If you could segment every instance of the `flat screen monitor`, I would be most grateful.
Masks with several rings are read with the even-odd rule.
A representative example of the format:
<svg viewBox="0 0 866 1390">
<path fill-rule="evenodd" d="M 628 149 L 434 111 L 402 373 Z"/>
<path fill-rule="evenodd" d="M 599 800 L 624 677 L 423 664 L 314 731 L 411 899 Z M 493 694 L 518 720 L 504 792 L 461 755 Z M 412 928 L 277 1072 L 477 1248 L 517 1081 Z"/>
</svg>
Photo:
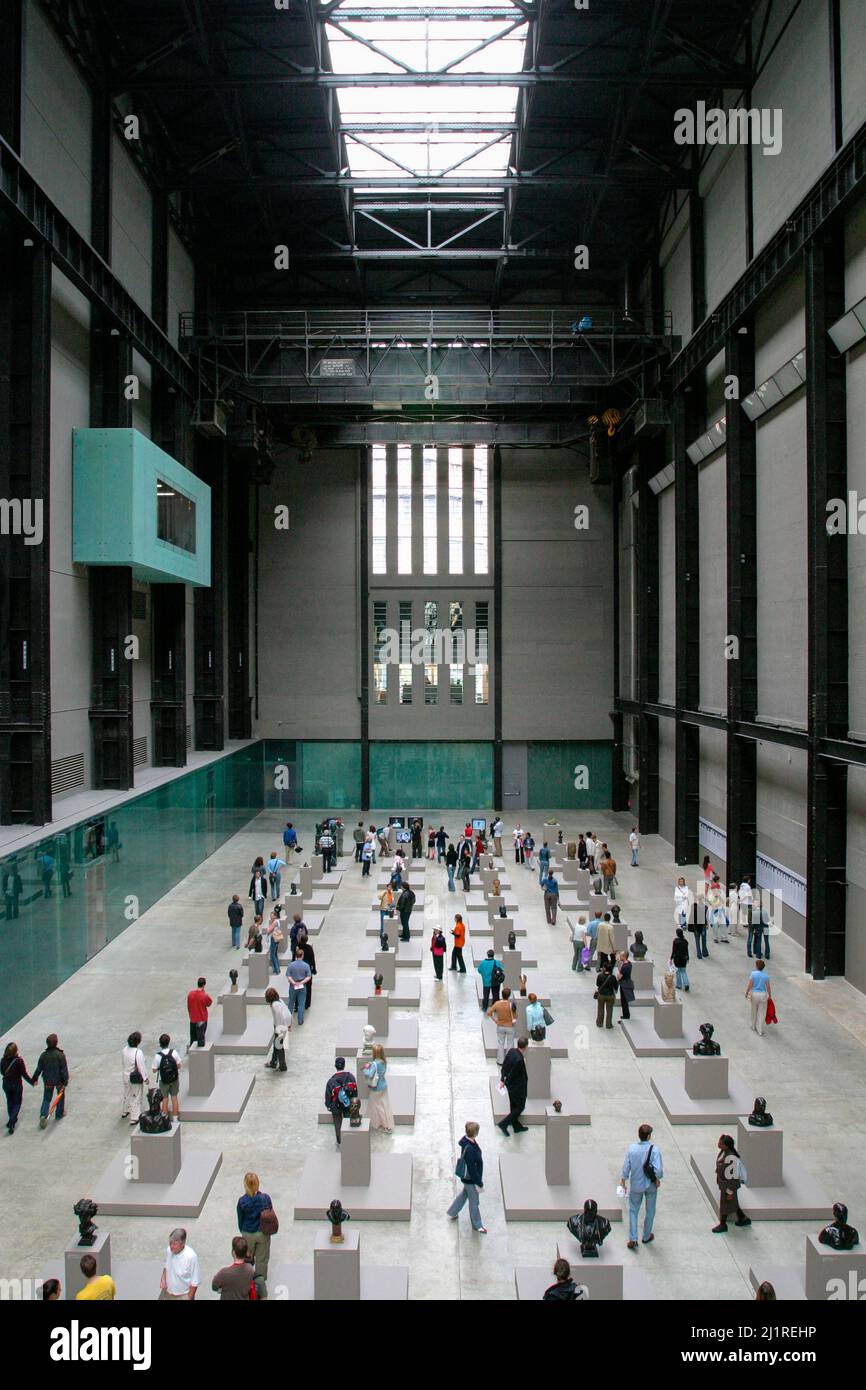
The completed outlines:
<svg viewBox="0 0 866 1390">
<path fill-rule="evenodd" d="M 391 825 L 398 828 L 402 828 L 403 824 L 403 819 L 399 817 L 392 816 L 389 820 L 389 825 Z"/>
<path fill-rule="evenodd" d="M 411 840 L 411 832 L 404 830 L 396 830 L 395 838 L 398 843 L 409 843 Z"/>
<path fill-rule="evenodd" d="M 486 818 L 473 818 L 472 823 L 472 827 L 474 831 L 483 832 L 486 830 Z"/>
</svg>

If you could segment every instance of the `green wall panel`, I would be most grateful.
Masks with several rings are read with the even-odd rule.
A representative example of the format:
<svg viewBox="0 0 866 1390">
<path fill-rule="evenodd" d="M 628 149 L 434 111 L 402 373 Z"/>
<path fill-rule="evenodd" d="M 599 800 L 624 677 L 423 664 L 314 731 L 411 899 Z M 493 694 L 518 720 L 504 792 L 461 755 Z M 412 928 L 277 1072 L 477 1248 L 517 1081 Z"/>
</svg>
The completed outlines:
<svg viewBox="0 0 866 1390">
<path fill-rule="evenodd" d="M 528 761 L 527 794 L 528 808 L 540 810 L 606 808 L 611 805 L 612 743 L 608 741 L 531 743 L 527 747 Z M 579 789 L 575 784 L 582 768 L 586 768 L 587 789 Z"/>
<path fill-rule="evenodd" d="M 263 773 L 262 806 L 267 808 L 348 810 L 361 807 L 361 746 L 359 741 L 268 740 L 263 743 Z"/>
<path fill-rule="evenodd" d="M 94 817 L 0 861 L 3 893 L 0 903 L 5 919 L 0 937 L 0 1033 L 8 1029 L 262 810 L 262 744 L 257 744 L 134 799 L 103 816 Z M 45 851 L 56 861 L 51 883 L 44 883 L 39 859 Z M 14 892 L 13 874 L 20 878 L 20 892 Z M 117 848 L 111 845 L 116 830 Z"/>
<path fill-rule="evenodd" d="M 384 809 L 410 806 L 421 808 L 490 808 L 493 797 L 493 750 L 489 743 L 403 742 L 373 742 L 370 748 L 371 805 Z"/>
</svg>

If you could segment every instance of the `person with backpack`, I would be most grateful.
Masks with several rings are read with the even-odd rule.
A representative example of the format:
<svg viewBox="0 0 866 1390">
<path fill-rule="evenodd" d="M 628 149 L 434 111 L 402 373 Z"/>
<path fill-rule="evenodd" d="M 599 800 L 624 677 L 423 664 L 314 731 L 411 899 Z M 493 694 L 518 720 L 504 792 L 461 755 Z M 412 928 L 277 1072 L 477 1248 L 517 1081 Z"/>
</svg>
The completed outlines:
<svg viewBox="0 0 866 1390">
<path fill-rule="evenodd" d="M 503 1065 L 506 1052 L 512 1047 L 514 1034 L 514 1014 L 511 998 L 511 989 L 507 986 L 503 986 L 501 997 L 487 1010 L 487 1017 L 491 1019 L 496 1027 L 497 1053 L 496 1059 L 499 1066 Z"/>
<path fill-rule="evenodd" d="M 441 982 L 443 980 L 444 960 L 447 948 L 447 941 L 439 926 L 433 929 L 430 949 L 432 956 L 436 980 Z"/>
<path fill-rule="evenodd" d="M 653 1127 L 645 1122 L 639 1126 L 637 1141 L 629 1146 L 623 1161 L 621 1183 L 629 1198 L 629 1238 L 626 1247 L 631 1250 L 639 1249 L 637 1231 L 640 1208 L 644 1203 L 644 1215 L 642 1243 L 647 1244 L 654 1240 L 653 1229 L 658 1191 L 663 1175 L 663 1165 L 660 1150 L 652 1141 Z"/>
<path fill-rule="evenodd" d="M 719 1139 L 715 1170 L 716 1183 L 719 1189 L 719 1223 L 712 1229 L 713 1233 L 726 1233 L 728 1229 L 728 1218 L 734 1215 L 736 1227 L 749 1227 L 752 1221 L 740 1210 L 738 1194 L 740 1187 L 748 1182 L 748 1173 L 736 1149 L 733 1137 L 727 1134 L 721 1134 Z"/>
<path fill-rule="evenodd" d="M 43 1098 L 40 1110 L 40 1128 L 45 1129 L 47 1125 L 55 1090 L 58 1094 L 53 1106 L 56 1120 L 63 1119 L 65 1112 L 65 1098 L 69 1080 L 69 1074 L 67 1061 L 64 1051 L 59 1048 L 57 1035 L 53 1033 L 46 1038 L 46 1048 L 40 1056 L 33 1077 L 34 1086 L 42 1077 L 43 1085 Z"/>
<path fill-rule="evenodd" d="M 571 1266 L 567 1260 L 561 1257 L 555 1261 L 552 1272 L 556 1281 L 547 1288 L 542 1296 L 542 1301 L 586 1301 L 589 1296 L 588 1291 L 585 1285 L 577 1286 L 571 1274 Z"/>
<path fill-rule="evenodd" d="M 220 1301 L 249 1301 L 253 1300 L 255 1287 L 252 1263 L 246 1239 L 242 1236 L 235 1236 L 232 1241 L 232 1253 L 233 1259 L 231 1265 L 221 1268 L 212 1279 L 212 1291 L 220 1293 Z M 254 1296 L 258 1297 L 258 1290 Z"/>
<path fill-rule="evenodd" d="M 500 996 L 500 988 L 505 979 L 504 970 L 500 961 L 496 959 L 493 948 L 487 950 L 486 957 L 480 962 L 476 968 L 482 979 L 483 993 L 481 1008 L 486 1012 L 488 1008 L 491 998 L 496 1002 Z"/>
<path fill-rule="evenodd" d="M 509 1103 L 509 1114 L 497 1125 L 505 1136 L 509 1136 L 509 1125 L 513 1125 L 515 1133 L 526 1131 L 528 1127 L 520 1124 L 520 1117 L 526 1105 L 528 1086 L 528 1075 L 525 1060 L 525 1054 L 529 1045 L 528 1038 L 524 1036 L 517 1039 L 517 1044 L 507 1052 L 503 1061 L 500 1078 L 507 1091 Z"/>
<path fill-rule="evenodd" d="M 200 1047 L 204 1047 L 208 1020 L 208 1009 L 214 1002 L 205 989 L 206 977 L 198 977 L 196 989 L 189 991 L 187 998 L 187 1005 L 190 1029 L 190 1034 L 187 1052 L 195 1043 Z"/>
<path fill-rule="evenodd" d="M 264 1299 L 267 1295 L 266 1284 L 269 1262 L 271 1237 L 279 1228 L 271 1197 L 261 1190 L 259 1176 L 254 1172 L 246 1172 L 244 1179 L 244 1192 L 237 1202 L 238 1231 L 245 1241 L 254 1267 L 257 1297 Z"/>
<path fill-rule="evenodd" d="M 294 853 L 299 847 L 297 841 L 297 833 L 293 827 L 292 823 L 288 822 L 282 836 L 287 865 L 291 865 Z"/>
<path fill-rule="evenodd" d="M 482 1221 L 480 1211 L 479 1192 L 483 1185 L 483 1155 L 477 1139 L 480 1127 L 474 1120 L 465 1123 L 465 1132 L 459 1141 L 460 1153 L 455 1166 L 455 1174 L 461 1185 L 460 1191 L 449 1207 L 446 1214 L 452 1220 L 456 1221 L 462 1208 L 468 1201 L 471 1226 L 478 1234 L 486 1234 L 487 1230 Z"/>
<path fill-rule="evenodd" d="M 341 1147 L 341 1130 L 344 1119 L 348 1117 L 351 1101 L 358 1096 L 357 1078 L 346 1067 L 345 1057 L 337 1056 L 334 1063 L 335 1070 L 327 1082 L 325 1088 L 325 1107 L 332 1116 L 337 1149 Z"/>
<path fill-rule="evenodd" d="M 145 1098 L 144 1091 L 147 1073 L 146 1061 L 141 1046 L 142 1036 L 139 1031 L 134 1031 L 128 1037 L 126 1046 L 122 1048 L 122 1071 L 123 1093 L 121 1118 L 128 1118 L 130 1126 L 137 1126 Z"/>
<path fill-rule="evenodd" d="M 181 1058 L 175 1049 L 171 1047 L 170 1034 L 164 1033 L 159 1037 L 159 1049 L 155 1055 L 152 1070 L 156 1078 L 158 1088 L 162 1096 L 162 1109 L 164 1114 L 168 1116 L 170 1101 L 174 1119 L 179 1119 L 179 1084 L 181 1065 Z"/>
<path fill-rule="evenodd" d="M 407 943 L 410 939 L 410 919 L 416 900 L 416 896 L 408 881 L 403 886 L 395 904 L 401 923 L 401 940 Z"/>
</svg>

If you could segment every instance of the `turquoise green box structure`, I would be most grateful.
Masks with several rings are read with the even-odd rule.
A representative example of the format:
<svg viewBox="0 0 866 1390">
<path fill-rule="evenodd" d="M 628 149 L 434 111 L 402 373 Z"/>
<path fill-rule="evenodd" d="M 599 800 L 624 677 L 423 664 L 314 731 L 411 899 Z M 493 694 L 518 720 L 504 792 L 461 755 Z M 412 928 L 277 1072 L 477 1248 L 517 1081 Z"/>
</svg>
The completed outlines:
<svg viewBox="0 0 866 1390">
<path fill-rule="evenodd" d="M 211 585 L 211 502 L 209 486 L 135 429 L 77 429 L 73 431 L 73 561 L 87 565 L 131 566 L 135 579 L 151 583 L 182 582 L 198 588 Z M 158 479 L 195 505 L 195 545 L 190 551 L 157 535 L 157 484 Z"/>
</svg>

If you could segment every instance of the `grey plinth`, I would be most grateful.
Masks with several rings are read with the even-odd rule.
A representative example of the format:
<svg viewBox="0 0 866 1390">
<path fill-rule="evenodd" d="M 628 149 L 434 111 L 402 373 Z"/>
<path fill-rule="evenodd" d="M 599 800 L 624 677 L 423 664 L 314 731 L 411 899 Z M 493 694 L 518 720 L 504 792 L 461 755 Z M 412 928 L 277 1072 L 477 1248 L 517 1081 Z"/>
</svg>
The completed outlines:
<svg viewBox="0 0 866 1390">
<path fill-rule="evenodd" d="M 172 1184 L 181 1170 L 181 1126 L 175 1120 L 170 1131 L 163 1134 L 149 1135 L 136 1130 L 132 1133 L 130 1143 L 132 1161 L 130 1167 L 130 1177 L 133 1182 L 160 1184 Z"/>
<path fill-rule="evenodd" d="M 563 881 L 572 884 L 578 883 L 579 877 L 582 872 L 579 867 L 579 861 L 566 859 L 562 864 L 561 870 Z"/>
<path fill-rule="evenodd" d="M 294 1206 L 295 1220 L 321 1220 L 331 1200 L 338 1196 L 354 1220 L 392 1220 L 408 1221 L 411 1216 L 411 1200 L 413 1163 L 411 1154 L 397 1153 L 376 1154 L 372 1159 L 367 1183 L 352 1186 L 343 1179 L 344 1147 L 352 1131 L 343 1124 L 341 1151 L 318 1151 L 307 1159 Z"/>
<path fill-rule="evenodd" d="M 748 1173 L 748 1184 L 750 1188 L 776 1187 L 783 1183 L 783 1131 L 779 1128 L 758 1128 L 749 1126 L 738 1119 L 736 1146 Z"/>
<path fill-rule="evenodd" d="M 215 1018 L 209 1028 L 209 1036 L 216 1054 L 248 1054 L 261 1055 L 267 1053 L 272 1043 L 273 1030 L 270 1012 L 259 1009 L 253 1010 L 255 1017 L 249 1017 L 246 990 L 219 995 L 220 1015 Z"/>
<path fill-rule="evenodd" d="M 387 991 L 393 991 L 395 987 L 396 967 L 396 953 L 390 950 L 386 952 L 378 951 L 374 954 L 374 974 L 382 975 L 382 988 Z"/>
<path fill-rule="evenodd" d="M 392 929 L 387 931 L 389 938 L 389 948 L 394 950 L 396 957 L 395 964 L 397 969 L 420 968 L 427 944 L 420 941 L 401 942 Z M 373 969 L 378 948 L 369 943 L 358 961 L 359 967 Z"/>
<path fill-rule="evenodd" d="M 556 1113 L 551 1105 L 546 1108 L 545 1137 L 545 1175 L 548 1186 L 566 1186 L 570 1180 L 569 1164 L 570 1124 L 567 1117 Z"/>
<path fill-rule="evenodd" d="M 612 923 L 612 936 L 617 953 L 628 950 L 628 939 L 630 932 L 628 925 L 622 921 L 618 923 Z"/>
<path fill-rule="evenodd" d="M 344 1124 L 341 1142 L 341 1181 L 343 1186 L 350 1187 L 369 1186 L 371 1173 L 371 1140 L 369 1120 L 363 1119 L 360 1125 L 355 1127 Z"/>
<path fill-rule="evenodd" d="M 247 1007 L 246 992 L 239 989 L 237 993 L 220 996 L 220 1003 L 222 1007 L 222 1033 L 231 1036 L 244 1034 L 247 1027 Z"/>
<path fill-rule="evenodd" d="M 615 1180 L 605 1161 L 594 1152 L 582 1149 L 570 1157 L 569 1169 L 570 1179 L 567 1183 L 552 1185 L 547 1181 L 545 1161 L 540 1157 L 525 1156 L 512 1151 L 499 1157 L 500 1177 L 506 1221 L 563 1221 L 582 1208 L 586 1199 L 591 1197 L 598 1202 L 599 1212 L 613 1222 L 622 1221 L 622 1209 L 615 1197 Z"/>
<path fill-rule="evenodd" d="M 499 957 L 502 961 L 505 978 L 504 984 L 512 990 L 518 990 L 522 971 L 522 956 L 520 950 L 499 949 Z M 497 951 L 497 947 L 494 943 L 494 951 Z"/>
<path fill-rule="evenodd" d="M 860 1246 L 851 1251 L 834 1251 L 831 1247 L 821 1244 L 814 1234 L 806 1238 L 805 1284 L 806 1298 L 813 1301 L 827 1300 L 833 1295 L 834 1301 L 844 1298 L 851 1300 L 862 1300 L 866 1276 L 866 1251 Z"/>
<path fill-rule="evenodd" d="M 527 1031 L 526 1014 L 528 1003 L 528 997 L 517 995 L 512 999 L 516 1007 L 515 1036 L 526 1035 Z"/>
<path fill-rule="evenodd" d="M 493 947 L 498 959 L 507 951 L 509 934 L 514 930 L 513 922 L 508 919 L 497 919 L 493 920 Z"/>
<path fill-rule="evenodd" d="M 601 917 L 608 909 L 608 901 L 606 893 L 589 893 L 589 908 L 592 913 Z"/>
<path fill-rule="evenodd" d="M 332 1244 L 329 1233 L 320 1233 L 316 1239 L 313 1256 L 314 1300 L 319 1301 L 360 1301 L 361 1293 L 360 1232 L 343 1227 L 343 1244 Z"/>
<path fill-rule="evenodd" d="M 367 1002 L 367 1022 L 375 1027 L 377 1037 L 387 1037 L 389 1030 L 389 1019 L 390 1009 L 389 996 L 386 991 L 381 994 L 369 996 Z"/>
<path fill-rule="evenodd" d="M 726 1056 L 702 1057 L 686 1052 L 684 1060 L 685 1069 L 684 1086 L 687 1095 L 693 1099 L 706 1099 L 728 1097 L 728 1085 L 729 1060 Z"/>
<path fill-rule="evenodd" d="M 389 1071 L 388 1080 L 388 1093 L 396 1126 L 412 1126 L 415 1121 L 416 1099 L 416 1080 L 415 1076 Z M 356 1052 L 354 1065 L 350 1064 L 350 1068 L 356 1076 L 362 1116 L 366 1118 L 369 1092 L 369 1085 L 363 1073 L 363 1068 L 371 1059 L 360 1050 Z M 331 1126 L 332 1122 L 331 1114 L 322 1107 L 317 1114 L 318 1123 Z"/>
<path fill-rule="evenodd" d="M 505 897 L 501 894 L 497 895 L 491 893 L 487 895 L 487 907 L 488 919 L 492 921 L 499 915 L 499 908 L 503 905 L 507 906 Z"/>
<path fill-rule="evenodd" d="M 657 999 L 654 1006 L 654 1015 L 653 1020 L 654 1030 L 658 1037 L 669 1039 L 678 1038 L 683 1035 L 682 1004 L 678 1002 L 669 1004 Z"/>
<path fill-rule="evenodd" d="M 653 990 L 654 963 L 646 958 L 640 961 L 632 960 L 632 980 L 636 991 Z"/>
<path fill-rule="evenodd" d="M 402 971 L 396 976 L 393 986 L 389 989 L 386 981 L 384 988 L 388 989 L 391 1008 L 407 1008 L 416 1009 L 420 1008 L 421 984 L 419 973 L 415 972 Z M 348 1003 L 350 1007 L 366 1007 L 373 985 L 372 980 L 376 969 L 375 965 L 369 973 L 354 977 L 349 990 Z M 390 952 L 390 958 L 394 962 L 394 953 Z"/>
<path fill-rule="evenodd" d="M 401 1056 L 418 1056 L 419 1027 L 418 1018 L 388 1017 L 388 1034 L 376 1034 L 374 1041 L 383 1042 L 389 1058 Z M 363 1046 L 364 1042 L 363 1030 L 364 1026 L 363 1016 L 350 1016 L 344 1019 L 338 1032 L 335 1047 L 335 1055 L 345 1056 L 353 1054 Z"/>
<path fill-rule="evenodd" d="M 71 1301 L 84 1286 L 86 1280 L 80 1269 L 80 1261 L 83 1255 L 91 1254 L 97 1262 L 97 1276 L 112 1275 L 110 1233 L 100 1231 L 95 1242 L 92 1246 L 82 1246 L 77 1240 L 68 1246 L 64 1253 L 64 1274 L 62 1284 L 64 1297 Z"/>
<path fill-rule="evenodd" d="M 653 1296 L 646 1273 L 633 1266 L 625 1267 L 618 1261 L 616 1248 L 609 1238 L 599 1249 L 597 1258 L 586 1260 L 580 1257 L 579 1244 L 571 1238 L 570 1243 L 560 1242 L 557 1246 L 557 1256 L 569 1260 L 575 1284 L 585 1286 L 590 1302 L 607 1301 L 649 1301 Z M 545 1291 L 553 1282 L 552 1261 L 546 1266 L 520 1266 L 515 1269 L 515 1288 L 518 1301 L 540 1301 Z"/>
<path fill-rule="evenodd" d="M 580 1086 L 569 1077 L 553 1076 L 550 1083 L 550 1091 L 546 1094 L 537 1098 L 529 1094 L 521 1119 L 522 1124 L 529 1126 L 545 1126 L 547 1108 L 557 1099 L 561 1105 L 560 1115 L 571 1125 L 590 1125 L 591 1115 L 587 1101 Z M 510 1106 L 507 1096 L 500 1093 L 497 1085 L 498 1077 L 489 1077 L 489 1088 L 494 1122 L 499 1124 L 509 1112 Z M 529 1071 L 529 1051 L 546 1045 L 531 1044 L 526 1056 Z"/>
<path fill-rule="evenodd" d="M 492 870 L 494 866 L 493 854 L 484 853 L 481 857 L 481 868 Z"/>
<path fill-rule="evenodd" d="M 298 878 L 299 891 L 303 899 L 307 900 L 312 897 L 313 889 L 313 870 L 311 866 L 303 866 L 299 869 Z"/>
<path fill-rule="evenodd" d="M 551 1075 L 552 1055 L 550 1047 L 544 1043 L 540 1044 L 532 1043 L 525 1054 L 525 1062 L 528 1080 L 527 1094 L 528 1098 L 537 1099 L 549 1099 L 551 1095 Z"/>
<path fill-rule="evenodd" d="M 271 979 L 270 960 L 268 954 L 251 952 L 248 958 L 248 984 L 251 989 L 268 989 Z"/>
<path fill-rule="evenodd" d="M 554 1058 L 567 1058 L 569 1054 L 567 1029 L 563 1025 L 556 1024 L 547 1028 L 545 1042 Z M 482 1020 L 482 1034 L 485 1056 L 493 1058 L 497 1055 L 496 1027 L 492 1020 L 483 1015 Z M 522 1035 L 519 1023 L 515 1021 L 514 1034 L 515 1039 Z M 516 996 L 519 1004 L 520 996 Z M 530 1041 L 531 1047 L 536 1045 Z"/>
<path fill-rule="evenodd" d="M 189 1096 L 208 1096 L 212 1093 L 215 1083 L 215 1059 L 212 1043 L 206 1043 L 205 1047 L 191 1049 L 187 1057 L 188 1085 Z"/>
</svg>

